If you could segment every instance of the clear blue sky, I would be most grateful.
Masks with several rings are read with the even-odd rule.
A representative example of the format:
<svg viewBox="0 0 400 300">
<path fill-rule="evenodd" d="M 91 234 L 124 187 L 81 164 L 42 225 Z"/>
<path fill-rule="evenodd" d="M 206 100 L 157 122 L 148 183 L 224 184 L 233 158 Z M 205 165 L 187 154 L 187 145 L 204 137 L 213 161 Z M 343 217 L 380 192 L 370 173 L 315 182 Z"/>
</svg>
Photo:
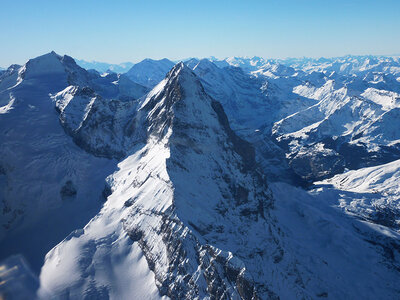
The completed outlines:
<svg viewBox="0 0 400 300">
<path fill-rule="evenodd" d="M 67 54 L 76 58 L 117 63 L 125 61 L 135 62 L 147 57 L 178 59 L 193 56 L 200 57 L 215 56 L 219 57 L 236 56 L 259 56 L 276 58 L 310 56 L 315 57 L 323 56 L 327 57 L 351 54 L 400 54 L 400 0 L 250 0 L 244 1 L 226 0 L 184 0 L 180 1 L 170 0 L 155 1 L 149 0 L 51 0 L 0 0 L 0 66 L 5 67 L 12 63 L 23 63 L 28 59 L 53 50 L 60 54 Z"/>
</svg>

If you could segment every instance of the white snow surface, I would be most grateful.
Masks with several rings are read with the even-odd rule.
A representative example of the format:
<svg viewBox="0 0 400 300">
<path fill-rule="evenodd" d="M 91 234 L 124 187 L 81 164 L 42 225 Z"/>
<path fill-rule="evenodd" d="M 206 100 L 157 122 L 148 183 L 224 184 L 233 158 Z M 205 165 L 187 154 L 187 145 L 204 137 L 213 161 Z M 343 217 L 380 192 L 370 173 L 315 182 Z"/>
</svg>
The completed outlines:
<svg viewBox="0 0 400 300">
<path fill-rule="evenodd" d="M 318 182 L 314 182 L 318 186 L 331 186 L 339 191 L 345 192 L 340 198 L 338 204 L 344 209 L 349 212 L 363 216 L 367 216 L 373 213 L 377 210 L 387 207 L 394 210 L 400 210 L 400 189 L 399 185 L 400 175 L 400 159 L 386 164 L 372 167 L 348 171 L 342 174 L 335 175 L 334 177 Z M 400 225 L 400 215 L 394 216 L 393 225 Z"/>
<path fill-rule="evenodd" d="M 150 269 L 139 245 L 133 242 L 126 233 L 123 220 L 129 217 L 129 211 L 124 204 L 135 194 L 141 195 L 138 205 L 144 210 L 162 210 L 162 206 L 168 206 L 168 203 L 162 203 L 162 197 L 154 198 L 153 192 L 171 199 L 172 190 L 164 182 L 168 181 L 168 176 L 165 171 L 165 160 L 169 154 L 167 148 L 153 148 L 152 154 L 147 155 L 148 163 L 140 173 L 135 172 L 143 152 L 139 151 L 119 164 L 119 170 L 109 178 L 112 183 L 113 192 L 100 212 L 82 229 L 74 232 L 50 252 L 46 256 L 46 261 L 40 276 L 41 288 L 39 292 L 39 297 L 46 298 L 48 294 L 55 296 L 60 296 L 68 293 L 69 298 L 79 298 L 84 295 L 99 298 L 108 296 L 112 299 L 161 299 L 166 297 L 160 297 L 155 282 L 154 274 Z M 136 189 L 132 183 L 139 180 L 144 181 L 146 177 L 150 177 L 142 188 Z M 142 222 L 146 222 L 146 218 L 142 216 Z M 158 177 L 149 176 L 148 174 L 153 174 Z"/>
</svg>

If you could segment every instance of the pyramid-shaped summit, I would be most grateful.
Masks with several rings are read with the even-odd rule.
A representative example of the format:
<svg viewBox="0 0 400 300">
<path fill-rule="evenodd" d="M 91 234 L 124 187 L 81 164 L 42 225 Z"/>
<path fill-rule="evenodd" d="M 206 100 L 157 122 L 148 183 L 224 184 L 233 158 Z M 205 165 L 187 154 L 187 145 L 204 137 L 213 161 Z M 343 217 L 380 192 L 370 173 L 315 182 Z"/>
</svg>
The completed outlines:
<svg viewBox="0 0 400 300">
<path fill-rule="evenodd" d="M 268 214 L 272 201 L 264 177 L 253 168 L 249 168 L 250 155 L 254 160 L 254 151 L 248 143 L 238 138 L 231 130 L 226 116 L 221 106 L 206 94 L 197 76 L 183 64 L 179 62 L 142 102 L 135 121 L 138 131 L 148 131 L 144 146 L 118 164 L 120 169 L 110 179 L 112 193 L 102 210 L 85 229 L 84 233 L 76 237 L 78 242 L 66 240 L 54 249 L 48 256 L 42 275 L 50 290 L 56 294 L 62 292 L 63 283 L 51 280 L 51 270 L 62 268 L 75 268 L 75 265 L 58 264 L 69 252 L 70 247 L 88 247 L 92 237 L 101 234 L 96 239 L 101 242 L 90 253 L 74 252 L 85 257 L 77 257 L 76 261 L 87 260 L 93 262 L 94 269 L 117 256 L 119 251 L 135 251 L 145 256 L 148 267 L 155 273 L 155 283 L 160 293 L 176 299 L 213 297 L 220 298 L 224 295 L 249 299 L 258 293 L 253 275 L 264 271 L 260 264 L 255 264 L 248 259 L 251 249 L 260 243 L 253 235 L 270 236 Z M 85 285 L 90 282 L 99 282 L 97 271 L 88 276 L 85 272 L 79 275 L 82 279 L 72 287 L 73 295 L 83 293 Z M 232 245 L 231 241 L 239 239 L 247 239 L 242 245 Z M 93 287 L 96 295 L 101 292 L 101 286 Z M 276 252 L 277 243 L 266 247 Z M 128 237 L 132 243 L 123 242 Z M 231 254 L 221 249 L 230 249 Z M 216 256 L 219 262 L 212 262 Z M 111 249 L 102 253 L 103 248 Z M 182 281 L 182 276 L 189 280 Z"/>
</svg>

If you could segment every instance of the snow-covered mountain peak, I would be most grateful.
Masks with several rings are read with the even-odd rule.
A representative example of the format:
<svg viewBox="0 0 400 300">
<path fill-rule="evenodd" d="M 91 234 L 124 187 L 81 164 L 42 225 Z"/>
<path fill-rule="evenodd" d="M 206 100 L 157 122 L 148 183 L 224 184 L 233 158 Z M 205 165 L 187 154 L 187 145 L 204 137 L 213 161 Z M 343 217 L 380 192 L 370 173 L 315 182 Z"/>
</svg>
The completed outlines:
<svg viewBox="0 0 400 300">
<path fill-rule="evenodd" d="M 167 73 L 165 77 L 147 96 L 142 105 L 143 108 L 155 96 L 161 95 L 162 97 L 173 92 L 178 92 L 178 89 L 185 89 L 187 93 L 193 93 L 197 90 L 203 90 L 200 82 L 196 75 L 182 62 L 179 62 Z M 178 101 L 181 97 L 177 93 L 174 99 Z"/>
<path fill-rule="evenodd" d="M 129 78 L 133 81 L 149 88 L 153 87 L 162 80 L 170 69 L 174 66 L 173 62 L 165 58 L 160 60 L 146 59 L 134 65 L 126 74 Z"/>
<path fill-rule="evenodd" d="M 40 81 L 40 83 L 50 87 L 56 84 L 58 89 L 63 86 L 72 85 L 90 85 L 91 77 L 87 71 L 76 64 L 75 60 L 71 57 L 66 55 L 61 56 L 53 51 L 43 55 L 29 60 L 19 71 L 21 80 L 29 80 Z"/>
<path fill-rule="evenodd" d="M 251 57 L 229 57 L 224 60 L 224 62 L 231 66 L 238 67 L 239 67 L 248 72 L 254 71 L 260 68 L 268 62 L 263 58 L 254 56 L 255 57 L 249 58 Z"/>
<path fill-rule="evenodd" d="M 184 61 L 184 62 L 189 68 L 193 70 L 194 67 L 199 63 L 199 59 L 195 58 L 191 58 L 189 59 Z"/>
<path fill-rule="evenodd" d="M 254 160 L 254 151 L 250 145 L 236 136 L 231 129 L 221 105 L 206 94 L 197 76 L 181 62 L 172 68 L 163 81 L 148 94 L 131 125 L 138 131 L 148 130 L 148 139 L 140 145 L 139 150 L 125 158 L 119 165 L 120 170 L 110 178 L 112 193 L 102 211 L 85 229 L 83 233 L 63 242 L 49 255 L 41 276 L 43 285 L 55 293 L 62 292 L 63 286 L 52 280 L 51 273 L 59 268 L 74 268 L 74 263 L 68 265 L 55 263 L 58 258 L 68 254 L 66 250 L 71 245 L 78 248 L 86 246 L 94 236 L 99 235 L 100 244 L 92 252 L 83 255 L 100 262 L 117 255 L 118 248 L 132 251 L 131 244 L 136 242 L 137 251 L 144 254 L 149 267 L 155 274 L 155 282 L 161 295 L 179 298 L 185 295 L 189 298 L 203 298 L 207 295 L 219 296 L 225 293 L 248 298 L 257 293 L 251 272 L 262 272 L 262 266 L 250 262 L 247 269 L 243 260 L 248 258 L 248 244 L 257 241 L 250 237 L 258 234 L 269 235 L 265 228 L 266 216 L 272 201 L 263 176 L 250 167 Z M 95 292 L 99 294 L 100 279 L 95 272 L 87 278 L 79 272 L 76 281 L 68 283 L 73 285 L 75 294 L 82 293 L 87 281 L 94 280 L 96 284 Z M 219 249 L 228 249 L 238 230 L 248 232 L 246 244 L 235 246 L 229 254 Z M 218 267 L 209 260 L 218 256 Z M 186 275 L 192 278 L 189 283 L 180 279 Z M 260 293 L 265 294 L 266 286 L 259 285 Z M 100 253 L 103 246 L 111 249 L 106 253 Z M 207 280 L 201 280 L 203 272 Z M 192 211 L 197 211 L 197 216 L 193 216 Z M 197 172 L 189 172 L 196 167 Z M 113 290 L 110 294 L 121 291 Z M 79 256 L 80 251 L 73 252 Z M 150 248 L 146 245 L 156 245 Z"/>
<path fill-rule="evenodd" d="M 149 134 L 164 137 L 168 132 L 171 136 L 169 140 L 174 139 L 174 143 L 186 143 L 195 148 L 215 147 L 216 141 L 223 136 L 228 139 L 233 146 L 235 152 L 241 156 L 245 163 L 254 163 L 254 149 L 246 142 L 237 137 L 230 128 L 228 119 L 220 103 L 211 98 L 205 91 L 197 75 L 182 62 L 180 62 L 173 67 L 162 82 L 153 89 L 145 99 L 139 110 L 138 115 L 145 115 Z M 208 135 L 208 139 L 203 138 Z M 195 142 L 198 138 L 199 136 L 199 141 Z"/>
<path fill-rule="evenodd" d="M 221 76 L 221 72 L 220 67 L 219 67 L 208 59 L 201 59 L 196 65 L 191 67 L 187 64 L 188 67 L 190 68 L 201 78 L 205 76 Z"/>
<path fill-rule="evenodd" d="M 57 54 L 53 51 L 43 55 L 29 60 L 25 65 L 25 77 L 26 79 L 39 76 L 45 74 L 55 74 L 64 73 L 65 69 L 61 61 L 62 57 Z"/>
<path fill-rule="evenodd" d="M 173 123 L 178 124 L 186 123 L 189 126 L 197 127 L 214 126 L 216 122 L 217 118 L 210 118 L 210 114 L 216 114 L 211 107 L 211 98 L 206 94 L 202 85 L 196 75 L 181 61 L 173 67 L 167 75 L 148 95 L 144 100 L 141 106 L 140 112 L 146 112 L 146 121 L 150 135 L 155 134 L 162 138 L 168 131 L 172 127 Z"/>
<path fill-rule="evenodd" d="M 170 78 L 174 77 L 179 76 L 182 74 L 188 74 L 192 73 L 190 69 L 181 61 L 182 62 L 177 63 L 168 73 L 166 77 L 169 78 Z"/>
<path fill-rule="evenodd" d="M 217 68 L 219 67 L 214 64 L 214 63 L 207 59 L 203 59 L 199 60 L 195 68 L 202 67 L 208 67 Z"/>
</svg>

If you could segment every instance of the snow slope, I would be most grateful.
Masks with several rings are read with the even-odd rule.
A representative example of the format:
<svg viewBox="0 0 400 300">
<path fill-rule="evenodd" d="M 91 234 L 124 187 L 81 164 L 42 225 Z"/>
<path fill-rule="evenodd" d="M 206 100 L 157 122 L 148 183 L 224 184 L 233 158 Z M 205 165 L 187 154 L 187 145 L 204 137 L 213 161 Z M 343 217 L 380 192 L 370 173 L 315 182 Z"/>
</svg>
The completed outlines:
<svg viewBox="0 0 400 300">
<path fill-rule="evenodd" d="M 399 233 L 387 227 L 355 218 L 351 215 L 343 214 L 337 201 L 339 197 L 345 197 L 342 191 L 320 188 L 308 192 L 284 183 L 273 183 L 271 187 L 276 203 L 272 215 L 276 217 L 281 229 L 285 233 L 286 253 L 295 254 L 298 265 L 305 265 L 308 272 L 319 278 L 321 282 L 314 286 L 315 295 L 310 295 L 311 299 L 327 298 L 332 299 L 394 299 L 398 298 L 400 291 L 397 284 L 399 278 L 400 237 Z M 311 283 L 307 277 L 302 277 L 303 284 L 308 288 Z"/>
<path fill-rule="evenodd" d="M 391 227 L 395 229 L 400 229 L 400 189 L 398 184 L 400 175 L 400 161 L 396 160 L 387 164 L 350 171 L 335 176 L 329 179 L 314 183 L 318 186 L 325 187 L 325 186 L 335 188 L 339 192 L 343 191 L 344 193 L 340 198 L 338 202 L 339 206 L 348 212 L 380 224 Z"/>
</svg>

